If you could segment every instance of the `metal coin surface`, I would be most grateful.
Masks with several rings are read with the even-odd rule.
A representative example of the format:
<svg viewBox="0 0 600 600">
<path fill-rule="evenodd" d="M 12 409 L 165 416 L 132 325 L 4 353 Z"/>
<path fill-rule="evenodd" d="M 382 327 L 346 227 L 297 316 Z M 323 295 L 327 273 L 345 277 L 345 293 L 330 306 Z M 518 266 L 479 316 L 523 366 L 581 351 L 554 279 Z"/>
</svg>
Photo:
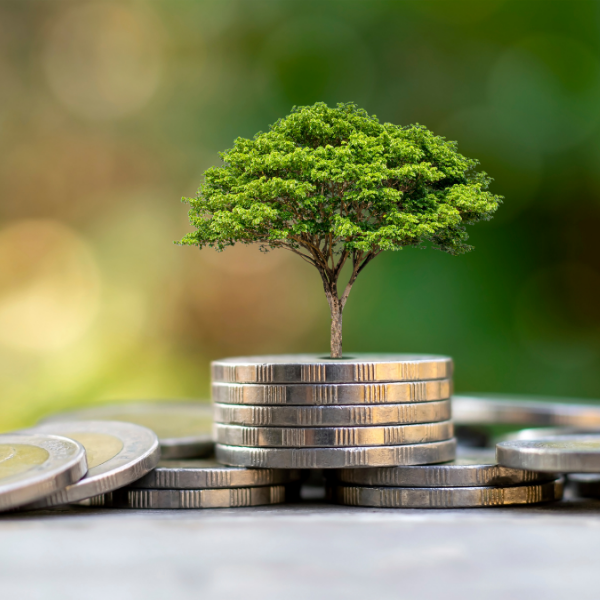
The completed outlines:
<svg viewBox="0 0 600 600">
<path fill-rule="evenodd" d="M 132 489 L 120 490 L 104 497 L 101 501 L 103 506 L 118 508 L 147 509 L 190 509 L 213 508 L 231 508 L 278 504 L 285 502 L 286 496 L 286 488 L 282 485 L 272 486 L 220 489 L 182 490 L 152 489 Z"/>
<path fill-rule="evenodd" d="M 212 412 L 209 403 L 191 402 L 153 402 L 130 402 L 90 407 L 57 414 L 43 420 L 43 423 L 61 421 L 107 420 L 128 422 L 146 427 L 156 433 L 160 442 L 162 459 L 166 459 L 210 457 L 215 450 L 211 432 L 212 424 Z"/>
<path fill-rule="evenodd" d="M 575 495 L 582 498 L 587 498 L 600 499 L 600 474 L 573 474 L 568 477 L 569 482 L 574 490 Z"/>
<path fill-rule="evenodd" d="M 589 435 L 565 435 L 536 440 L 521 440 L 500 442 L 496 447 L 496 455 L 499 464 L 510 467 L 544 472 L 567 473 L 580 473 L 591 472 L 600 473 L 600 435 Z"/>
<path fill-rule="evenodd" d="M 448 461 L 455 458 L 456 440 L 451 439 L 439 442 L 398 446 L 382 446 L 343 448 L 307 448 L 299 449 L 277 448 L 251 448 L 216 444 L 215 451 L 217 460 L 225 464 L 259 468 L 305 469 L 324 469 L 360 467 L 372 467 L 435 463 Z"/>
<path fill-rule="evenodd" d="M 367 406 L 330 406 L 308 407 L 286 406 L 245 406 L 221 404 L 214 404 L 214 421 L 220 423 L 253 426 L 352 426 L 413 424 L 437 422 L 449 420 L 451 416 L 451 401 L 445 400 L 437 402 Z"/>
<path fill-rule="evenodd" d="M 251 447 L 279 447 L 294 448 L 317 447 L 348 447 L 384 445 L 389 446 L 423 443 L 450 439 L 453 435 L 453 426 L 450 420 L 445 422 L 409 425 L 374 427 L 317 427 L 309 428 L 293 427 L 289 428 L 273 427 L 251 427 L 235 425 L 214 424 L 215 441 L 224 444 Z"/>
<path fill-rule="evenodd" d="M 565 435 L 600 433 L 598 428 L 591 430 L 586 428 L 570 427 L 544 427 L 542 428 L 532 428 L 524 429 L 504 435 L 499 441 L 522 440 L 535 440 Z"/>
<path fill-rule="evenodd" d="M 328 491 L 331 499 L 345 505 L 390 508 L 448 508 L 493 507 L 524 504 L 532 504 L 560 500 L 563 493 L 563 480 L 559 480 L 533 485 L 525 485 L 510 487 L 460 487 L 438 488 L 398 488 L 388 487 L 336 486 Z"/>
<path fill-rule="evenodd" d="M 87 475 L 79 481 L 54 494 L 26 507 L 28 508 L 40 508 L 76 502 L 123 487 L 145 475 L 157 465 L 160 457 L 160 449 L 157 436 L 153 431 L 135 424 L 109 421 L 75 421 L 40 425 L 35 428 L 35 433 L 52 433 L 65 436 L 77 441 L 85 448 L 88 465 Z"/>
<path fill-rule="evenodd" d="M 588 429 L 600 429 L 600 406 L 562 402 L 541 397 L 485 394 L 475 395 L 453 395 L 453 417 L 456 424 L 466 425 L 470 424 L 491 425 L 502 424 L 554 426 L 570 426 Z"/>
<path fill-rule="evenodd" d="M 504 487 L 555 480 L 558 476 L 553 474 L 545 474 L 499 466 L 496 461 L 494 450 L 482 450 L 470 449 L 461 451 L 459 447 L 457 458 L 450 462 L 442 464 L 363 469 L 347 469 L 339 471 L 335 474 L 337 480 L 344 483 L 369 486 L 430 488 L 447 487 L 474 487 L 489 486 Z"/>
<path fill-rule="evenodd" d="M 408 381 L 420 381 L 449 378 L 452 376 L 453 366 L 452 359 L 444 356 L 400 354 L 356 354 L 337 359 L 315 354 L 296 355 L 256 356 L 229 358 L 212 362 L 212 382 L 262 383 L 354 383 Z"/>
<path fill-rule="evenodd" d="M 192 489 L 248 487 L 283 484 L 299 480 L 301 475 L 300 470 L 258 469 L 254 469 L 226 466 L 209 459 L 189 459 L 180 461 L 161 461 L 156 468 L 139 480 L 131 484 L 129 488 L 156 489 L 168 489 L 175 490 Z"/>
<path fill-rule="evenodd" d="M 25 433 L 21 434 L 0 434 L 0 511 L 12 509 L 44 498 L 80 480 L 87 472 L 86 456 L 83 446 L 74 440 L 54 435 Z"/>
<path fill-rule="evenodd" d="M 229 404 L 313 406 L 397 404 L 445 400 L 451 397 L 452 389 L 452 379 L 438 379 L 440 380 L 405 382 L 379 383 L 306 384 L 247 384 L 215 382 L 212 386 L 212 398 L 215 403 Z"/>
</svg>

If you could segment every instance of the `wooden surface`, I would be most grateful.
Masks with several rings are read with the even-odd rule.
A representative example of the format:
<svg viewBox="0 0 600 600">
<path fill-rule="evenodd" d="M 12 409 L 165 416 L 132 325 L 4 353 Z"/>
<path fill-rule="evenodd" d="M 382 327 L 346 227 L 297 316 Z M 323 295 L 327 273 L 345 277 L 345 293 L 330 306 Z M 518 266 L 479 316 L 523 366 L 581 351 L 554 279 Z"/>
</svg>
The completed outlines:
<svg viewBox="0 0 600 600">
<path fill-rule="evenodd" d="M 448 600 L 471 598 L 490 600 L 565 600 L 597 600 L 600 596 L 600 501 L 570 501 L 528 508 L 434 510 L 363 509 L 331 506 L 314 501 L 301 504 L 248 509 L 221 509 L 186 511 L 143 511 L 71 508 L 32 513 L 14 513 L 0 516 L 0 598 L 8 600 L 206 600 L 272 600 L 366 599 L 371 600 Z"/>
</svg>

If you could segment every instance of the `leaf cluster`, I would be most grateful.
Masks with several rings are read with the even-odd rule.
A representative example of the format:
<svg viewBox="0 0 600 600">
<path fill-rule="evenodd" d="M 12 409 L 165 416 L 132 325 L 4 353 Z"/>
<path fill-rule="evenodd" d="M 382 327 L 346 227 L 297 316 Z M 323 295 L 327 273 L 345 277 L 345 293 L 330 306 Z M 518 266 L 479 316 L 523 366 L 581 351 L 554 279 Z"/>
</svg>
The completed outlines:
<svg viewBox="0 0 600 600">
<path fill-rule="evenodd" d="M 353 104 L 339 104 L 333 109 L 319 102 L 312 106 L 294 108 L 292 113 L 252 139 L 238 138 L 231 149 L 221 154 L 223 165 L 208 169 L 196 197 L 183 199 L 191 205 L 189 216 L 195 230 L 184 237 L 180 244 L 221 249 L 236 243 L 261 243 L 265 249 L 284 248 L 293 251 L 318 268 L 322 275 L 335 282 L 346 259 L 352 259 L 353 274 L 357 274 L 371 259 L 384 250 L 396 250 L 429 242 L 435 247 L 453 255 L 471 250 L 465 226 L 491 218 L 502 198 L 488 191 L 490 180 L 486 173 L 477 170 L 478 162 L 458 153 L 456 143 L 437 136 L 421 125 L 401 126 L 381 122 Z"/>
</svg>

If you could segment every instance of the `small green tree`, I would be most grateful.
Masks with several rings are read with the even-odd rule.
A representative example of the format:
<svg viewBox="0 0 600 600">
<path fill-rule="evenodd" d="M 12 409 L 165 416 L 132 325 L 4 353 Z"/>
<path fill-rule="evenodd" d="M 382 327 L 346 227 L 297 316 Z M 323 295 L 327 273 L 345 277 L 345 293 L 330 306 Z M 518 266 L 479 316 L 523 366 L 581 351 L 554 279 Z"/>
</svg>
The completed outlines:
<svg viewBox="0 0 600 600">
<path fill-rule="evenodd" d="M 465 225 L 490 219 L 502 198 L 487 191 L 491 179 L 484 172 L 475 170 L 479 162 L 457 153 L 457 144 L 435 135 L 421 125 L 402 127 L 380 121 L 352 104 L 339 104 L 335 109 L 319 102 L 313 106 L 294 108 L 290 115 L 276 122 L 267 133 L 259 133 L 252 139 L 237 138 L 232 149 L 220 154 L 224 165 L 208 169 L 195 198 L 184 198 L 191 206 L 189 216 L 195 231 L 186 235 L 180 244 L 214 248 L 220 251 L 239 242 L 246 244 L 260 243 L 263 250 L 282 248 L 295 253 L 319 271 L 331 313 L 331 358 L 342 357 L 342 313 L 350 292 L 359 274 L 380 252 L 428 243 L 455 256 L 470 250 Z M 347 262 L 351 267 L 348 283 L 339 290 L 337 281 Z"/>
</svg>

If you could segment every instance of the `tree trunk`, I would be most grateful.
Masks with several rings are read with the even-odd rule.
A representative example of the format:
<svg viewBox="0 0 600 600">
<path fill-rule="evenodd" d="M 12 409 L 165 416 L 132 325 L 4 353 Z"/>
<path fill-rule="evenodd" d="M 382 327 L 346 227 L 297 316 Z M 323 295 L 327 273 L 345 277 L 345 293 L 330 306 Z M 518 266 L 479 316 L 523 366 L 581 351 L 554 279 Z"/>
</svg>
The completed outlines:
<svg viewBox="0 0 600 600">
<path fill-rule="evenodd" d="M 331 315 L 331 340 L 330 344 L 331 352 L 331 358 L 342 358 L 342 318 L 343 308 L 340 301 L 334 297 L 330 303 Z"/>
</svg>

